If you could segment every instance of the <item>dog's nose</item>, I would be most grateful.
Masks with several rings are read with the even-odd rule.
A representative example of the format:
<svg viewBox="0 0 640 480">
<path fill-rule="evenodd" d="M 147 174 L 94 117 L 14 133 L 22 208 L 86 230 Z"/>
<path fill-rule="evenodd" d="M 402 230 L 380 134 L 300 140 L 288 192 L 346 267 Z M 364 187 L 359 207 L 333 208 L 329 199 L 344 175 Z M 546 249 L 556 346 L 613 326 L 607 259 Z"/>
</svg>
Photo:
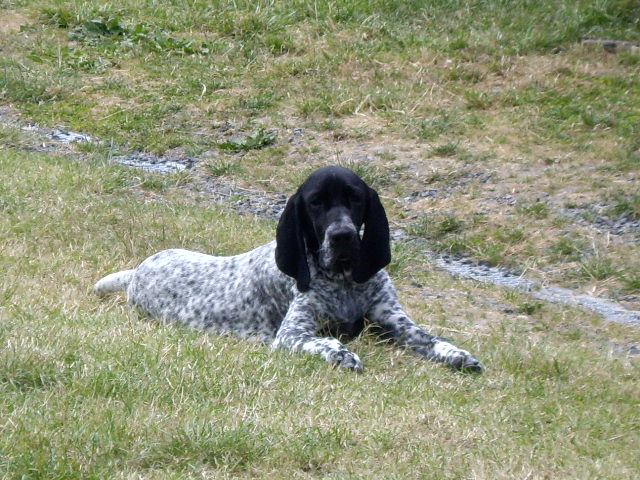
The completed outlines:
<svg viewBox="0 0 640 480">
<path fill-rule="evenodd" d="M 350 245 L 354 241 L 356 237 L 356 233 L 353 229 L 347 228 L 341 228 L 335 230 L 331 232 L 329 238 L 332 245 L 337 247 Z"/>
</svg>

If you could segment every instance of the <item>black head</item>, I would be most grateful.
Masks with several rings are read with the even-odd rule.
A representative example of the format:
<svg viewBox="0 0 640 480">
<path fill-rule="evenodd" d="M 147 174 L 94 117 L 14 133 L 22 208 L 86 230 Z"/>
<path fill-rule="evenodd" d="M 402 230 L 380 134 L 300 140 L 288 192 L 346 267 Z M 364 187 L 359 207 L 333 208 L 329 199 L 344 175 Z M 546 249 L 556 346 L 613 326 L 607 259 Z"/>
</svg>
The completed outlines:
<svg viewBox="0 0 640 480">
<path fill-rule="evenodd" d="M 296 279 L 299 291 L 308 291 L 310 280 L 309 259 L 314 262 L 316 268 L 328 274 L 343 274 L 358 283 L 364 283 L 390 262 L 389 227 L 385 212 L 377 193 L 351 170 L 336 165 L 319 169 L 311 174 L 288 201 L 278 224 L 277 233 L 276 263 L 284 273 Z"/>
</svg>

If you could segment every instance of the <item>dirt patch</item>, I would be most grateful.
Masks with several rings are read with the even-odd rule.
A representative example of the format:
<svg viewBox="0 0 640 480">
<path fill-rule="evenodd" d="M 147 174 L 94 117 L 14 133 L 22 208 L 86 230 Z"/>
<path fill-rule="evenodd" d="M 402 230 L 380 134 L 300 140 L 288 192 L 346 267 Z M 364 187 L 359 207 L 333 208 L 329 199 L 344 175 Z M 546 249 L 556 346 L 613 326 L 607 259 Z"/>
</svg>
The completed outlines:
<svg viewBox="0 0 640 480">
<path fill-rule="evenodd" d="M 5 11 L 0 13 L 0 34 L 4 34 L 13 33 L 19 32 L 23 26 L 29 24 L 30 20 L 26 17 L 16 12 L 12 11 Z"/>
</svg>

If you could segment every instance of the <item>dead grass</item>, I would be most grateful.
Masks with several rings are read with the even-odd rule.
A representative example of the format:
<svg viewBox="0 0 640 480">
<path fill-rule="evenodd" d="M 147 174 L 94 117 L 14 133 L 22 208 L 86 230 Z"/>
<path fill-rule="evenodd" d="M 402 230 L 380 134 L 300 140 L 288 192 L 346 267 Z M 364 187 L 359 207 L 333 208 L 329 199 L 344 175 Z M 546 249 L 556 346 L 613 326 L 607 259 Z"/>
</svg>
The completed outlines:
<svg viewBox="0 0 640 480">
<path fill-rule="evenodd" d="M 0 34 L 14 34 L 20 31 L 21 27 L 30 23 L 30 20 L 25 16 L 21 14 L 14 11 L 7 11 L 0 13 Z"/>
</svg>

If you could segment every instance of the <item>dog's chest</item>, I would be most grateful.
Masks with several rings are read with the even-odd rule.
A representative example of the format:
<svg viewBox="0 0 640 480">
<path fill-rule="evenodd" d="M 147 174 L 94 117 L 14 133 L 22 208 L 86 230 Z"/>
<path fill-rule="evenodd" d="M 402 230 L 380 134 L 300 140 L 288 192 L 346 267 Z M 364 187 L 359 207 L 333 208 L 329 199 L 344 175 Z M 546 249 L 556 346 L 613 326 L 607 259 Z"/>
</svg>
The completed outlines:
<svg viewBox="0 0 640 480">
<path fill-rule="evenodd" d="M 329 284 L 319 292 L 319 303 L 324 307 L 315 312 L 320 332 L 338 338 L 349 339 L 358 335 L 364 327 L 364 316 L 366 312 L 366 303 L 360 290 L 357 286 L 343 285 L 339 288 L 331 283 Z"/>
</svg>

